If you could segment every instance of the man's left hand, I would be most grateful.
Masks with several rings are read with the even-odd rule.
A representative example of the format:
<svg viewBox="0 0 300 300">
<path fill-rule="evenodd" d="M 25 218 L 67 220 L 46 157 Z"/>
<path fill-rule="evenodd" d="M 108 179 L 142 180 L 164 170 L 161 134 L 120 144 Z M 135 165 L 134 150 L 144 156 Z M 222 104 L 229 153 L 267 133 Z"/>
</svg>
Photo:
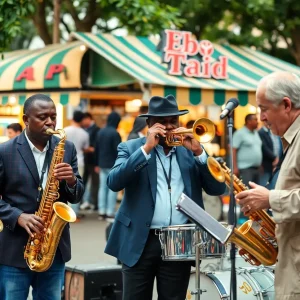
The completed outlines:
<svg viewBox="0 0 300 300">
<path fill-rule="evenodd" d="M 252 189 L 244 191 L 241 192 L 236 195 L 235 198 L 240 205 L 241 206 L 241 210 L 245 215 L 249 215 L 254 212 L 259 210 L 266 209 L 270 208 L 269 199 L 269 190 L 266 188 L 262 186 L 256 184 L 250 181 L 249 184 Z"/>
<path fill-rule="evenodd" d="M 75 185 L 76 181 L 76 177 L 73 172 L 72 166 L 66 163 L 60 163 L 56 165 L 54 169 L 54 176 L 59 180 L 65 180 L 69 187 L 71 187 Z"/>
<path fill-rule="evenodd" d="M 202 154 L 203 150 L 200 143 L 195 139 L 193 134 L 189 133 L 190 134 L 184 134 L 183 137 L 183 146 L 188 149 L 192 151 L 196 156 L 198 156 Z M 179 135 L 176 136 L 176 132 L 186 130 L 186 128 L 180 127 L 176 129 L 171 132 L 174 133 L 176 139 L 181 140 L 181 136 Z"/>
</svg>

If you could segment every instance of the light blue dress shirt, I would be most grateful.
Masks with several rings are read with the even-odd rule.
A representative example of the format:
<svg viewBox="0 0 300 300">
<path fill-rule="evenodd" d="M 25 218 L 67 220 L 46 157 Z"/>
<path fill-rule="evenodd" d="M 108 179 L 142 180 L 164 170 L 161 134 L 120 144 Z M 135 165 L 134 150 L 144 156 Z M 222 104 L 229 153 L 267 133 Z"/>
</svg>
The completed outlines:
<svg viewBox="0 0 300 300">
<path fill-rule="evenodd" d="M 156 157 L 157 173 L 157 183 L 156 202 L 152 222 L 150 227 L 153 229 L 158 228 L 164 227 L 172 225 L 178 225 L 185 224 L 188 219 L 185 215 L 176 209 L 176 205 L 181 195 L 184 190 L 184 185 L 181 173 L 176 157 L 176 146 L 166 155 L 165 154 L 162 146 L 158 145 L 156 147 L 157 152 L 160 156 L 160 160 Z M 171 175 L 171 200 L 168 188 L 168 184 L 166 179 L 164 173 L 161 163 L 162 163 L 167 175 L 169 176 L 170 160 L 172 164 Z M 203 151 L 202 154 L 194 158 L 199 160 L 201 163 L 205 163 L 207 159 L 207 155 L 205 151 Z M 141 146 L 141 149 L 145 156 L 148 161 L 151 157 L 151 153 L 149 156 Z M 172 154 L 172 160 L 170 159 Z"/>
</svg>

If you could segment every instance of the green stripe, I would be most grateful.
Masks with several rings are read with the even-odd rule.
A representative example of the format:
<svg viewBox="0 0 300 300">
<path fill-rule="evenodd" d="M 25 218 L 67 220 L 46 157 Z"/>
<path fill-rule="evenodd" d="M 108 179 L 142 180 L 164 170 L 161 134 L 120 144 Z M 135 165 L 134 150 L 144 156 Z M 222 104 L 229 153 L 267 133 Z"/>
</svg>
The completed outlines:
<svg viewBox="0 0 300 300">
<path fill-rule="evenodd" d="M 8 103 L 9 99 L 9 97 L 7 96 L 3 96 L 2 99 L 2 105 L 6 105 Z"/>
<path fill-rule="evenodd" d="M 241 106 L 246 106 L 248 103 L 248 92 L 246 91 L 238 91 L 238 96 L 239 102 Z"/>
<path fill-rule="evenodd" d="M 93 46 L 94 50 L 96 48 L 98 50 L 95 50 L 99 55 L 103 56 L 103 52 L 106 56 L 111 58 L 111 60 L 108 59 L 109 61 L 115 65 L 116 65 L 116 61 L 118 63 L 118 67 L 135 78 L 145 82 L 150 82 L 152 81 L 142 75 L 137 71 L 135 71 L 131 70 L 132 66 L 126 63 L 119 61 L 118 57 L 114 55 L 107 50 L 103 48 L 97 43 L 89 37 L 83 33 L 77 32 L 76 35 L 80 36 L 80 40 L 81 40 Z M 97 39 L 98 38 L 102 40 L 101 36 L 97 35 Z M 106 43 L 105 40 L 104 43 Z"/>
<path fill-rule="evenodd" d="M 296 71 L 294 72 L 299 72 L 298 74 L 300 75 L 300 68 L 297 66 L 290 63 L 277 58 L 260 51 L 256 50 L 257 51 L 254 51 L 249 48 L 245 47 L 241 47 L 241 49 L 245 51 L 251 55 L 256 57 L 256 58 L 265 62 L 265 63 L 270 65 L 274 67 L 276 69 L 272 69 L 272 71 L 276 71 L 279 68 L 285 71 L 285 70 L 278 66 L 277 62 L 282 63 L 280 64 L 288 65 L 286 66 L 292 68 Z M 265 60 L 268 58 L 270 60 Z"/>
<path fill-rule="evenodd" d="M 15 77 L 13 86 L 13 90 L 17 90 L 26 89 L 26 84 L 27 80 L 25 79 L 20 80 L 22 81 L 16 81 L 16 79 L 25 69 L 26 68 L 32 66 L 35 61 L 41 57 L 53 51 L 53 48 L 52 50 L 46 51 L 40 54 L 35 56 L 24 63 L 18 70 Z M 35 80 L 36 80 L 35 76 L 34 79 Z"/>
<path fill-rule="evenodd" d="M 195 89 L 193 88 L 189 90 L 189 101 L 192 105 L 196 105 L 200 104 L 201 100 L 202 102 L 201 93 L 201 89 Z"/>
<path fill-rule="evenodd" d="M 48 72 L 51 65 L 56 64 L 61 64 L 65 56 L 69 51 L 78 46 L 73 46 L 71 47 L 66 49 L 56 54 L 49 60 L 45 70 L 44 77 L 45 78 Z M 50 80 L 45 79 L 44 82 L 44 88 L 55 88 L 60 87 L 60 73 L 55 73 L 54 75 L 53 73 L 53 78 Z M 70 68 L 68 69 L 66 69 L 62 72 L 66 72 L 65 75 L 66 77 L 68 72 L 72 72 L 74 71 Z"/>
<path fill-rule="evenodd" d="M 69 94 L 61 94 L 60 97 L 60 102 L 63 106 L 64 105 L 68 104 L 69 100 Z"/>
<path fill-rule="evenodd" d="M 175 98 L 176 100 L 176 87 L 170 86 L 164 86 L 164 97 L 165 97 L 169 95 L 173 95 Z"/>
<path fill-rule="evenodd" d="M 218 105 L 220 106 L 224 104 L 225 102 L 225 90 L 215 90 L 214 93 L 214 102 Z"/>
<path fill-rule="evenodd" d="M 24 105 L 24 104 L 26 100 L 26 95 L 20 95 L 19 98 L 19 102 L 18 100 L 19 105 Z"/>
<path fill-rule="evenodd" d="M 240 59 L 245 61 L 254 66 L 268 73 L 272 72 L 273 70 L 264 66 L 260 64 L 258 60 L 253 60 L 253 58 L 251 59 L 248 57 L 243 55 L 232 48 L 230 46 L 226 45 L 222 45 L 223 49 L 224 48 L 236 56 Z"/>
<path fill-rule="evenodd" d="M 150 51 L 154 52 L 157 56 L 162 57 L 162 53 L 161 52 L 156 50 L 156 45 L 151 41 L 147 38 L 143 37 L 138 37 L 138 38 Z M 192 78 L 195 79 L 199 82 L 199 86 L 200 85 L 202 81 L 204 84 L 209 86 L 213 88 L 219 88 L 215 85 L 211 84 L 211 82 L 206 79 L 202 78 Z M 238 86 L 235 85 L 227 82 L 228 81 L 222 80 L 217 80 L 215 81 L 218 85 L 218 81 L 219 81 L 223 84 L 229 87 L 229 88 L 233 88 L 238 89 Z M 178 79 L 183 80 L 191 85 L 191 87 L 198 88 L 200 87 L 198 86 L 188 80 L 187 80 L 185 76 L 176 76 Z M 167 73 L 167 69 L 168 68 L 164 67 L 161 63 L 160 68 L 163 70 Z"/>
<path fill-rule="evenodd" d="M 144 60 L 146 61 L 159 70 L 162 70 L 167 76 L 167 68 L 150 58 L 152 57 L 147 56 L 143 53 L 137 47 L 126 40 L 126 38 L 122 37 L 116 37 L 120 42 L 134 53 L 139 56 Z M 173 82 L 173 81 L 163 77 L 158 73 L 155 73 L 154 76 L 158 78 L 162 81 L 167 85 L 177 85 L 177 84 Z M 183 77 L 179 76 L 176 76 L 177 79 L 184 80 L 182 81 L 186 83 L 191 84 L 188 80 Z M 135 62 L 139 67 L 143 69 L 147 72 L 148 70 L 146 66 L 139 64 Z M 153 52 L 157 55 L 158 51 L 152 51 L 152 49 L 148 49 Z M 153 70 L 150 71 L 153 73 Z M 140 39 L 139 36 L 138 39 Z M 142 39 L 145 40 L 145 39 L 146 38 Z"/>
</svg>

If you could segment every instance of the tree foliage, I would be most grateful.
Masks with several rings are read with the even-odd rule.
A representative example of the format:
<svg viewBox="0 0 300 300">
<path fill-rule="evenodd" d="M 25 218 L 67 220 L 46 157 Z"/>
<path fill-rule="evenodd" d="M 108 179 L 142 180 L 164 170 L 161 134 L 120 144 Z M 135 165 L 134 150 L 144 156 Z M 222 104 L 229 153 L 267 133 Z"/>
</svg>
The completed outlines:
<svg viewBox="0 0 300 300">
<path fill-rule="evenodd" d="M 0 0 L 0 52 L 3 52 L 8 46 L 12 40 L 14 38 L 21 34 L 22 30 L 21 21 L 27 16 L 33 13 L 34 9 L 33 0 Z"/>
</svg>

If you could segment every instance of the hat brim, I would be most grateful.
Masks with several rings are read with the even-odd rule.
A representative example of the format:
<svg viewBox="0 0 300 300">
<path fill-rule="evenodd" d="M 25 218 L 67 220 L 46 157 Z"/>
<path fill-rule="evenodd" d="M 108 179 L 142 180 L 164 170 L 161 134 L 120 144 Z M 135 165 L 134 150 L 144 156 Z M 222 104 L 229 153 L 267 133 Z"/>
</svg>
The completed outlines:
<svg viewBox="0 0 300 300">
<path fill-rule="evenodd" d="M 188 111 L 190 110 L 180 110 L 176 113 L 160 113 L 156 114 L 156 113 L 151 114 L 151 113 L 146 114 L 142 114 L 137 117 L 162 117 L 175 116 L 179 116 L 184 115 L 190 112 Z"/>
</svg>

